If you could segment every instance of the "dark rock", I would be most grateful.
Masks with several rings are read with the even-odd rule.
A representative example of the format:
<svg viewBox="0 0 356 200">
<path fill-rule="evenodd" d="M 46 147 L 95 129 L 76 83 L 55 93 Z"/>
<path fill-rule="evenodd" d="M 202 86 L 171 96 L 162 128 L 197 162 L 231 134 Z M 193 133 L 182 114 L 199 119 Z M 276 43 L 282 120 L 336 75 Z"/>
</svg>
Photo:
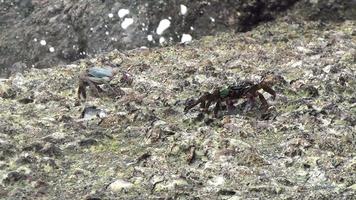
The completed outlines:
<svg viewBox="0 0 356 200">
<path fill-rule="evenodd" d="M 15 68 L 22 70 L 22 66 L 49 67 L 57 64 L 70 62 L 84 57 L 88 55 L 116 49 L 130 49 L 142 46 L 153 46 L 159 44 L 160 35 L 156 34 L 156 29 L 162 19 L 172 15 L 171 26 L 163 35 L 167 38 L 172 38 L 174 42 L 180 42 L 183 33 L 190 33 L 195 38 L 216 33 L 231 28 L 243 31 L 248 30 L 260 22 L 272 19 L 275 14 L 293 5 L 296 0 L 286 1 L 281 0 L 253 1 L 231 1 L 227 0 L 219 1 L 212 0 L 206 1 L 188 1 L 184 4 L 189 8 L 186 15 L 178 15 L 181 2 L 171 1 L 122 1 L 118 2 L 108 1 L 83 2 L 71 1 L 66 2 L 50 0 L 46 1 L 26 1 L 19 2 L 29 2 L 17 4 L 2 2 L 2 12 L 0 16 L 0 28 L 2 32 L 2 38 L 0 42 L 0 53 L 3 59 L 0 60 L 0 66 L 10 66 L 17 62 Z M 134 23 L 125 30 L 119 25 L 125 20 L 118 17 L 117 12 L 122 8 L 127 8 L 131 12 L 125 17 L 134 18 Z M 155 43 L 147 41 L 147 35 L 152 35 Z M 113 13 L 113 18 L 108 17 L 107 13 Z M 211 18 L 217 19 L 212 23 Z M 39 44 L 42 39 L 45 43 Z M 26 63 L 17 63 L 19 60 Z M 194 26 L 194 31 L 189 28 Z M 54 53 L 50 48 L 54 47 Z"/>
<path fill-rule="evenodd" d="M 25 153 L 25 154 L 20 155 L 20 156 L 16 161 L 16 163 L 21 164 L 28 164 L 35 163 L 37 160 L 38 159 L 34 156 L 30 154 Z"/>
<path fill-rule="evenodd" d="M 31 97 L 24 97 L 26 98 L 19 99 L 18 102 L 23 104 L 27 104 L 35 102 L 33 101 L 35 100 Z"/>
<path fill-rule="evenodd" d="M 26 146 L 21 150 L 26 151 L 33 151 L 37 152 L 41 150 L 43 148 L 43 144 L 40 142 L 34 142 Z"/>
<path fill-rule="evenodd" d="M 46 143 L 43 147 L 39 152 L 40 153 L 44 154 L 48 156 L 53 157 L 62 155 L 62 153 L 61 149 L 54 144 L 50 143 Z"/>
<path fill-rule="evenodd" d="M 49 166 L 54 169 L 58 169 L 58 166 L 55 160 L 51 158 L 47 157 L 45 157 L 41 159 L 40 162 L 43 166 Z"/>
<path fill-rule="evenodd" d="M 303 85 L 302 88 L 305 92 L 307 92 L 309 96 L 314 97 L 318 97 L 319 95 L 318 89 L 315 87 L 311 85 Z"/>
<path fill-rule="evenodd" d="M 27 175 L 23 174 L 25 173 L 14 171 L 8 173 L 6 178 L 3 181 L 4 184 L 6 185 L 13 184 L 20 181 L 25 180 L 27 179 Z"/>
<path fill-rule="evenodd" d="M 87 119 L 93 119 L 93 118 L 106 116 L 106 114 L 104 110 L 100 109 L 99 109 L 95 106 L 87 106 L 89 107 L 85 107 L 81 114 L 80 118 Z"/>
<path fill-rule="evenodd" d="M 73 118 L 70 116 L 66 115 L 62 115 L 59 119 L 58 121 L 60 122 L 67 123 L 73 122 Z"/>
<path fill-rule="evenodd" d="M 44 137 L 42 139 L 43 141 L 53 143 L 55 144 L 62 143 L 65 141 L 68 136 L 64 133 L 60 132 L 56 132 L 52 134 Z"/>
<path fill-rule="evenodd" d="M 87 200 L 102 200 L 102 198 L 91 195 L 85 198 Z"/>
<path fill-rule="evenodd" d="M 219 195 L 230 196 L 234 195 L 237 193 L 235 191 L 231 190 L 221 189 L 223 190 L 219 190 L 218 193 Z"/>
<path fill-rule="evenodd" d="M 7 76 L 8 77 L 9 77 L 16 74 L 17 73 L 23 73 L 27 68 L 26 64 L 21 62 L 18 62 L 14 63 L 8 71 Z"/>
<path fill-rule="evenodd" d="M 83 147 L 86 147 L 90 146 L 95 145 L 99 142 L 98 141 L 92 138 L 86 138 L 88 139 L 84 139 L 80 141 L 79 140 L 79 145 Z"/>
<path fill-rule="evenodd" d="M 17 150 L 15 146 L 6 141 L 0 139 L 0 160 L 3 160 L 9 157 L 10 157 L 15 154 Z"/>
</svg>

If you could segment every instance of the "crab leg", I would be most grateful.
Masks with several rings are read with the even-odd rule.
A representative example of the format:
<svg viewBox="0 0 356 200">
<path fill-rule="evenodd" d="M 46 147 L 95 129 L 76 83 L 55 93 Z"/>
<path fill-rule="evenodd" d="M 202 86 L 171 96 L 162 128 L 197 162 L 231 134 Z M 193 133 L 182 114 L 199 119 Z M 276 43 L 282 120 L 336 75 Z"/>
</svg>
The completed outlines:
<svg viewBox="0 0 356 200">
<path fill-rule="evenodd" d="M 264 85 L 263 84 L 262 89 L 273 96 L 272 98 L 275 99 L 276 95 L 276 92 L 271 88 L 268 86 Z"/>
<path fill-rule="evenodd" d="M 227 100 L 226 98 L 227 111 L 229 112 L 234 110 L 235 109 L 237 108 L 234 106 L 234 101 L 233 100 L 228 98 Z"/>
<path fill-rule="evenodd" d="M 102 91 L 102 90 L 99 86 L 90 81 L 87 81 L 87 83 L 94 93 L 97 93 L 94 95 L 99 96 L 100 96 L 100 93 L 98 93 Z"/>
<path fill-rule="evenodd" d="M 187 112 L 192 108 L 199 104 L 200 104 L 201 109 L 202 108 L 206 108 L 206 103 L 205 103 L 209 98 L 210 93 L 209 95 L 209 93 L 205 93 L 204 95 L 197 100 L 191 103 L 185 107 L 184 112 Z"/>
<path fill-rule="evenodd" d="M 219 99 L 216 103 L 214 110 L 214 114 L 216 118 L 218 115 L 218 113 L 221 107 L 221 102 Z"/>
<path fill-rule="evenodd" d="M 201 103 L 200 104 L 200 108 L 205 108 L 206 107 L 206 103 L 205 103 L 207 100 L 207 96 L 209 94 L 204 95 L 198 99 L 197 104 Z"/>
<path fill-rule="evenodd" d="M 263 107 L 268 108 L 268 103 L 266 99 L 264 97 L 260 92 L 256 92 L 258 95 Z"/>
<path fill-rule="evenodd" d="M 86 98 L 86 88 L 85 90 L 86 84 L 82 81 L 80 81 L 79 84 L 77 95 L 78 95 L 78 99 L 82 98 L 81 97 L 82 95 L 85 100 Z"/>
<path fill-rule="evenodd" d="M 204 108 L 206 109 L 206 112 L 208 110 L 213 101 L 212 99 L 208 99 L 206 104 Z"/>
<path fill-rule="evenodd" d="M 117 95 L 118 95 L 118 93 L 109 83 L 105 83 L 105 85 L 107 85 L 111 91 Z"/>
<path fill-rule="evenodd" d="M 201 98 L 191 103 L 185 107 L 184 111 L 185 113 L 189 111 L 190 109 L 194 107 L 200 103 L 201 103 L 200 100 L 201 102 Z"/>
</svg>

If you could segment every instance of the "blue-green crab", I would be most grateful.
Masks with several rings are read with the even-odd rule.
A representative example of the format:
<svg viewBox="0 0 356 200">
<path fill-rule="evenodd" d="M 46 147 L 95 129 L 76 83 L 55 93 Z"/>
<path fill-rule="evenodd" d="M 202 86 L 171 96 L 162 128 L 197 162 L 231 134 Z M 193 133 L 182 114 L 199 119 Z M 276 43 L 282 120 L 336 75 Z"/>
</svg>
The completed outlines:
<svg viewBox="0 0 356 200">
<path fill-rule="evenodd" d="M 106 85 L 115 95 L 119 95 L 123 92 L 120 88 L 119 91 L 115 89 L 109 84 L 115 75 L 119 72 L 119 68 L 117 67 L 106 66 L 104 67 L 93 67 L 88 69 L 84 72 L 79 75 L 79 85 L 77 94 L 79 99 L 84 98 L 85 100 L 87 96 L 86 93 L 86 87 L 89 86 L 91 90 L 95 93 L 96 96 L 100 96 L 100 93 L 103 92 L 99 85 Z"/>
</svg>

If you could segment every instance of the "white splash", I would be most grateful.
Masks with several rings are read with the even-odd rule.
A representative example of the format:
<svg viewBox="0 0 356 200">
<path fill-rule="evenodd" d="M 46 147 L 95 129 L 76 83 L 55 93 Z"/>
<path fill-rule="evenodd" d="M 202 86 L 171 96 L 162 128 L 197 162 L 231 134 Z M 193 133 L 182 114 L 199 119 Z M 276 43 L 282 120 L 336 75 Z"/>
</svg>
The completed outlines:
<svg viewBox="0 0 356 200">
<path fill-rule="evenodd" d="M 164 31 L 169 28 L 171 23 L 170 20 L 166 19 L 162 19 L 164 20 L 161 20 L 156 31 L 157 34 L 159 35 L 163 34 Z"/>
<path fill-rule="evenodd" d="M 118 11 L 118 15 L 121 19 L 122 18 L 129 14 L 131 12 L 127 9 L 121 9 Z"/>
<path fill-rule="evenodd" d="M 210 17 L 211 22 L 213 22 L 214 24 L 215 20 L 213 17 L 212 17 Z"/>
<path fill-rule="evenodd" d="M 109 35 L 109 32 L 107 31 L 104 33 L 107 35 Z"/>
<path fill-rule="evenodd" d="M 147 40 L 149 41 L 153 41 L 153 36 L 151 35 L 147 35 Z"/>
<path fill-rule="evenodd" d="M 189 28 L 192 30 L 194 30 L 194 27 L 192 26 Z"/>
<path fill-rule="evenodd" d="M 181 4 L 180 7 L 181 14 L 184 15 L 186 14 L 188 9 L 187 8 L 185 5 Z"/>
<path fill-rule="evenodd" d="M 189 34 L 183 34 L 181 38 L 181 43 L 188 43 L 192 41 L 192 36 Z"/>
<path fill-rule="evenodd" d="M 121 26 L 123 29 L 127 29 L 130 25 L 132 25 L 134 21 L 133 18 L 125 18 L 121 25 Z"/>
<path fill-rule="evenodd" d="M 40 43 L 43 47 L 44 46 L 47 44 L 45 40 L 41 40 Z"/>
<path fill-rule="evenodd" d="M 50 47 L 49 50 L 52 54 L 55 50 L 54 47 Z"/>
<path fill-rule="evenodd" d="M 37 38 L 34 38 L 34 42 L 37 42 Z"/>
<path fill-rule="evenodd" d="M 161 44 L 165 43 L 165 41 L 166 41 L 164 37 L 160 37 L 159 42 Z"/>
<path fill-rule="evenodd" d="M 113 13 L 109 13 L 108 16 L 109 18 L 113 18 L 114 16 L 114 14 Z"/>
</svg>

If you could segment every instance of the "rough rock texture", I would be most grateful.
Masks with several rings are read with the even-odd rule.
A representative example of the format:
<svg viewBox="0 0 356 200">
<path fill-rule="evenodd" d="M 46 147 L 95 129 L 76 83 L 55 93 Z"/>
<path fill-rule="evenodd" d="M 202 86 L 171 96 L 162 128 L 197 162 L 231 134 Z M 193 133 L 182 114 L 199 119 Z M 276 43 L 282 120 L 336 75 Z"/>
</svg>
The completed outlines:
<svg viewBox="0 0 356 200">
<path fill-rule="evenodd" d="M 68 65 L 59 66 L 48 69 L 32 69 L 22 75 L 18 74 L 0 84 L 0 198 L 9 199 L 165 199 L 253 199 L 352 199 L 356 194 L 356 115 L 356 75 L 356 22 L 349 20 L 333 22 L 307 21 L 297 11 L 245 33 L 227 33 L 206 37 L 185 46 L 181 45 L 161 48 L 129 50 L 123 54 L 115 51 Z M 203 92 L 244 79 L 257 81 L 268 70 L 282 76 L 286 82 L 273 86 L 278 94 L 274 101 L 264 93 L 272 107 L 265 113 L 257 107 L 247 109 L 241 99 L 235 113 L 222 112 L 218 119 L 203 113 L 197 107 L 183 115 L 184 102 L 189 98 L 200 96 Z M 122 87 L 126 94 L 117 100 L 105 95 L 100 98 L 89 97 L 85 103 L 77 104 L 76 94 L 77 78 L 79 72 L 93 65 L 98 65 L 107 60 L 117 64 L 122 62 L 121 69 L 131 74 L 134 79 L 132 85 L 121 84 L 119 75 L 111 82 Z M 103 111 L 102 119 L 95 117 L 78 119 L 85 106 L 95 106 Z"/>
<path fill-rule="evenodd" d="M 295 2 L 299 2 L 296 7 L 300 10 L 300 15 L 309 20 L 330 20 L 339 21 L 356 19 L 356 0 L 329 0 L 325 1 L 309 0 L 244 0 L 237 1 L 223 0 L 189 1 L 185 0 L 179 1 L 168 0 L 170 1 L 124 0 L 120 1 L 106 0 L 78 0 L 74 1 L 64 0 L 1 0 L 0 5 L 0 60 L 0 75 L 4 76 L 15 71 L 22 71 L 29 67 L 46 68 L 65 63 L 69 63 L 78 59 L 101 52 L 106 52 L 116 49 L 130 49 L 143 46 L 153 47 L 159 45 L 161 36 L 165 38 L 165 44 L 180 42 L 183 34 L 191 34 L 194 39 L 228 30 L 247 31 L 259 23 L 273 19 L 282 11 L 292 6 Z M 171 27 L 161 35 L 156 34 L 157 26 L 162 19 L 171 19 Z M 126 18 L 132 18 L 134 23 L 125 30 L 121 25 Z M 131 13 L 120 19 L 118 13 L 119 9 L 129 9 Z M 185 15 L 180 14 L 181 3 L 189 9 Z M 147 40 L 147 35 L 152 35 L 152 41 Z M 46 44 L 41 46 L 41 40 L 45 40 Z"/>
<path fill-rule="evenodd" d="M 77 0 L 73 1 L 65 0 L 1 0 L 0 5 L 0 70 L 7 68 L 16 68 L 15 70 L 22 71 L 23 69 L 12 65 L 19 62 L 28 67 L 47 68 L 63 63 L 68 63 L 83 57 L 105 51 L 110 51 L 116 49 L 130 49 L 142 46 L 157 46 L 161 36 L 155 33 L 160 20 L 170 18 L 172 27 L 162 35 L 168 43 L 180 42 L 182 34 L 191 34 L 195 39 L 221 31 L 232 29 L 247 30 L 261 21 L 269 20 L 275 17 L 277 13 L 292 5 L 297 0 L 269 0 L 265 1 L 255 0 L 232 1 L 228 0 L 189 1 L 185 0 L 181 1 L 170 1 L 124 0 L 120 1 L 106 0 Z M 126 18 L 132 18 L 135 22 L 125 30 L 120 26 Z M 131 10 L 129 14 L 123 18 L 119 18 L 118 11 L 123 8 Z M 180 4 L 188 6 L 188 11 L 186 15 L 180 15 Z M 153 42 L 147 40 L 147 35 L 152 35 Z M 41 45 L 41 40 L 46 40 L 45 45 Z M 51 46 L 53 51 L 50 51 Z"/>
</svg>

